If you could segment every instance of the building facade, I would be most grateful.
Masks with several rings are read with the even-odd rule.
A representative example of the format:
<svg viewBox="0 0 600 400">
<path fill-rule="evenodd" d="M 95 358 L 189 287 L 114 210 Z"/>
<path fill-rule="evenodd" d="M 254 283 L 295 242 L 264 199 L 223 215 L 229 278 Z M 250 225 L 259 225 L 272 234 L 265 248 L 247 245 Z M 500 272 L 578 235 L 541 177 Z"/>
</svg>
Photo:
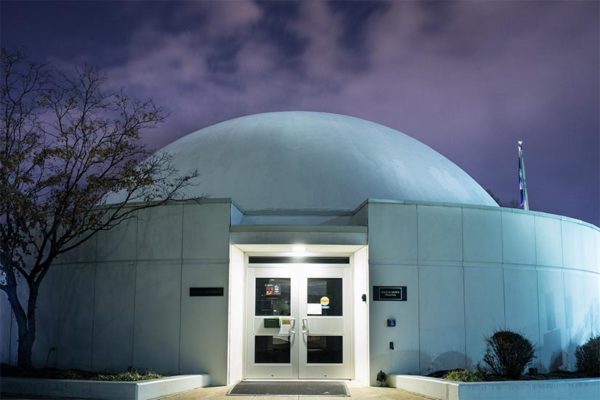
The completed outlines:
<svg viewBox="0 0 600 400">
<path fill-rule="evenodd" d="M 39 302 L 38 334 L 34 347 L 34 365 L 98 370 L 149 369 L 165 373 L 210 373 L 213 384 L 230 384 L 246 378 L 287 379 L 350 379 L 374 385 L 377 372 L 423 374 L 439 370 L 473 367 L 483 357 L 486 336 L 501 328 L 523 333 L 536 347 L 536 365 L 541 371 L 575 368 L 574 348 L 600 332 L 600 228 L 563 216 L 498 207 L 482 188 L 457 166 L 416 140 L 380 125 L 349 117 L 317 113 L 269 113 L 235 119 L 195 132 L 166 147 L 182 171 L 194 166 L 199 172 L 199 184 L 181 201 L 142 211 L 110 232 L 104 232 L 60 260 L 51 270 L 42 287 Z M 2 297 L 2 362 L 16 361 L 16 328 L 6 299 Z"/>
</svg>

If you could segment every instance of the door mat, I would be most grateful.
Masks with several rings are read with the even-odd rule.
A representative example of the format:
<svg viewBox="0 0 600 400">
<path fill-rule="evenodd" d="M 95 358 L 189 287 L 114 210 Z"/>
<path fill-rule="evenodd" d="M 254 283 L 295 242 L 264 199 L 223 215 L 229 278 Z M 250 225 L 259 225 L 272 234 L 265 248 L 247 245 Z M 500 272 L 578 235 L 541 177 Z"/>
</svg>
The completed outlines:
<svg viewBox="0 0 600 400">
<path fill-rule="evenodd" d="M 350 397 L 345 382 L 298 381 L 242 381 L 233 387 L 228 394 L 230 396 L 248 395 L 283 396 L 339 396 Z"/>
</svg>

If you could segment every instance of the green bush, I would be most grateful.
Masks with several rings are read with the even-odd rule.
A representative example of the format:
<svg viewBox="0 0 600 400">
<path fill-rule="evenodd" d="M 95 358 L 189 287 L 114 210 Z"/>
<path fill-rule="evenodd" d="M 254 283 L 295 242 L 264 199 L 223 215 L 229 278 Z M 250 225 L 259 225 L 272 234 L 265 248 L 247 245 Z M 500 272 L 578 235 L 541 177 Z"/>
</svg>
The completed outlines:
<svg viewBox="0 0 600 400">
<path fill-rule="evenodd" d="M 150 371 L 144 372 L 140 372 L 130 367 L 128 371 L 119 373 L 102 373 L 87 371 L 70 369 L 66 370 L 50 368 L 30 369 L 25 369 L 5 364 L 0 364 L 0 376 L 27 377 L 45 379 L 64 379 L 87 380 L 116 381 L 139 381 L 162 378 L 163 376 L 155 372 Z"/>
<path fill-rule="evenodd" d="M 586 343 L 576 348 L 576 362 L 578 371 L 579 371 L 590 377 L 600 377 L 600 335 L 595 337 L 591 337 Z"/>
<path fill-rule="evenodd" d="M 524 368 L 534 359 L 534 348 L 530 341 L 520 334 L 510 331 L 497 331 L 490 337 L 486 339 L 486 351 L 483 360 L 491 374 L 510 379 L 518 379 L 522 375 Z"/>
<path fill-rule="evenodd" d="M 483 374 L 478 370 L 474 371 L 470 371 L 465 369 L 458 370 L 453 370 L 447 373 L 444 377 L 444 379 L 455 381 L 464 382 L 479 382 L 484 380 Z"/>
</svg>

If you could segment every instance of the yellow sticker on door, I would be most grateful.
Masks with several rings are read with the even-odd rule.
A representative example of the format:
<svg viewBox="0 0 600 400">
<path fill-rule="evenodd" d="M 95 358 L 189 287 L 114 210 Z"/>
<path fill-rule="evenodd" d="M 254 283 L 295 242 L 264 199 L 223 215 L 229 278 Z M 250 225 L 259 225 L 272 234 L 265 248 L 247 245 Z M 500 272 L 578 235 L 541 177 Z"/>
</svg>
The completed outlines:
<svg viewBox="0 0 600 400">
<path fill-rule="evenodd" d="M 323 306 L 325 306 L 329 305 L 330 300 L 329 299 L 327 296 L 322 296 L 320 300 L 320 304 Z"/>
</svg>

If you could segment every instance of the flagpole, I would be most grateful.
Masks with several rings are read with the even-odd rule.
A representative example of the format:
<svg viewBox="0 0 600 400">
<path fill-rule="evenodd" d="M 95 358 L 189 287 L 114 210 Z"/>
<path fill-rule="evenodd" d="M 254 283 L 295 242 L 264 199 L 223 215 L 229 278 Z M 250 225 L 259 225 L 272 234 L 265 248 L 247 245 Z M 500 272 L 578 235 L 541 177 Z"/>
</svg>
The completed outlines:
<svg viewBox="0 0 600 400">
<path fill-rule="evenodd" d="M 527 187 L 525 168 L 524 158 L 523 151 L 523 141 L 519 140 L 518 143 L 518 149 L 519 171 L 519 179 L 520 199 L 521 207 L 525 210 L 529 210 L 529 205 Z"/>
</svg>

